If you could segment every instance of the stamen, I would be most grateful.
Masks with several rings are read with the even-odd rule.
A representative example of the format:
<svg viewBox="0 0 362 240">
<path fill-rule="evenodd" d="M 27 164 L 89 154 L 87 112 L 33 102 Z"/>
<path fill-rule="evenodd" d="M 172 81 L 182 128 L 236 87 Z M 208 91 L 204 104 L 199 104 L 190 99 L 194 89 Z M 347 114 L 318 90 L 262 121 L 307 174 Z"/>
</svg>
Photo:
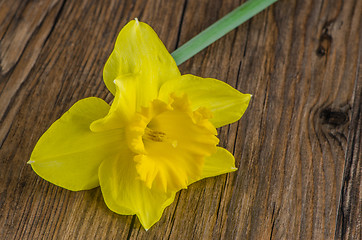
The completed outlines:
<svg viewBox="0 0 362 240">
<path fill-rule="evenodd" d="M 178 141 L 169 138 L 166 133 L 160 131 L 154 130 L 148 127 L 146 127 L 144 133 L 143 137 L 142 135 L 143 140 L 148 140 L 156 142 L 170 143 L 174 149 L 175 148 L 178 146 Z"/>
<path fill-rule="evenodd" d="M 149 129 L 151 128 L 146 127 L 145 130 L 143 137 L 145 139 L 147 139 L 156 142 L 163 142 L 167 139 L 166 134 L 160 131 Z"/>
</svg>

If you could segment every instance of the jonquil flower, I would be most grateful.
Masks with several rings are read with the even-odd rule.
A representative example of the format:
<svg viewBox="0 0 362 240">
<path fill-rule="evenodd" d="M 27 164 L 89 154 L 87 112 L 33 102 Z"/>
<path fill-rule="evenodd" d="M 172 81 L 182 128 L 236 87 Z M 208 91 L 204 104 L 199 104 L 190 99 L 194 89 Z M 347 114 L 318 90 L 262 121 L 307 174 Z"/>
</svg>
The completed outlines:
<svg viewBox="0 0 362 240">
<path fill-rule="evenodd" d="M 216 128 L 239 120 L 248 106 L 250 95 L 241 93 L 222 81 L 202 78 L 191 75 L 181 75 L 174 60 L 151 27 L 144 23 L 134 20 L 127 24 L 121 31 L 116 41 L 115 48 L 105 66 L 103 75 L 106 86 L 115 97 L 111 106 L 101 99 L 93 97 L 78 101 L 61 118 L 54 122 L 39 140 L 34 149 L 29 162 L 36 173 L 46 180 L 64 188 L 74 191 L 85 190 L 100 186 L 106 205 L 113 211 L 119 214 L 131 215 L 136 214 L 144 228 L 148 229 L 159 220 L 165 208 L 173 202 L 176 192 L 201 179 L 235 171 L 234 158 L 226 149 L 217 146 L 218 141 Z"/>
</svg>

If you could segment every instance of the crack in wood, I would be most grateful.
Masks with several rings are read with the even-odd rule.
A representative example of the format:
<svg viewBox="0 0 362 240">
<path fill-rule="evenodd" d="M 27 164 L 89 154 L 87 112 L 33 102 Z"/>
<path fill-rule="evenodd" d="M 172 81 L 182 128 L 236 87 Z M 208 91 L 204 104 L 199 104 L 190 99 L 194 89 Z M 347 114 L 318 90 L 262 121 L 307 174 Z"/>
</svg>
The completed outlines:
<svg viewBox="0 0 362 240">
<path fill-rule="evenodd" d="M 127 236 L 127 240 L 129 240 L 131 237 L 133 229 L 135 223 L 136 215 L 133 215 L 132 218 L 131 223 L 129 229 L 128 235 Z"/>
<path fill-rule="evenodd" d="M 174 49 L 176 50 L 179 46 L 180 43 L 181 33 L 183 25 L 183 23 L 184 19 L 187 6 L 188 0 L 185 0 L 184 3 L 181 16 L 180 20 L 180 24 L 178 30 L 176 41 L 176 45 Z"/>
</svg>

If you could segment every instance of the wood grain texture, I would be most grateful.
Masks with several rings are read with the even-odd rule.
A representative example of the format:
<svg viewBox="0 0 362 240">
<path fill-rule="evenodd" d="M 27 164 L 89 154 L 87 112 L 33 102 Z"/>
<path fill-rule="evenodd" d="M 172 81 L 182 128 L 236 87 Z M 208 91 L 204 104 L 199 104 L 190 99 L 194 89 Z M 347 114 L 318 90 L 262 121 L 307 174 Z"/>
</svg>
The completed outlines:
<svg viewBox="0 0 362 240">
<path fill-rule="evenodd" d="M 346 154 L 346 161 L 344 171 L 342 190 L 341 192 L 337 218 L 336 235 L 335 234 L 336 239 L 362 239 L 361 217 L 362 215 L 362 169 L 361 163 L 362 155 L 361 146 L 362 148 L 362 115 L 361 111 L 362 101 L 362 82 L 361 71 L 359 70 L 356 76 L 357 81 L 355 86 L 354 97 L 353 111 L 348 141 L 348 148 Z M 360 56 L 362 53 L 362 49 L 360 46 L 359 52 Z M 359 61 L 359 69 L 361 69 L 362 63 Z"/>
<path fill-rule="evenodd" d="M 51 184 L 38 177 L 26 163 L 37 141 L 47 128 L 79 99 L 95 95 L 109 102 L 113 99 L 102 81 L 102 69 L 113 47 L 118 32 L 131 19 L 136 17 L 152 26 L 171 52 L 243 2 L 236 0 L 181 0 L 173 1 L 161 0 L 87 1 L 65 0 L 0 0 L 0 239 L 334 239 L 361 239 L 361 110 L 362 106 L 361 49 L 361 23 L 362 1 L 322 0 L 281 0 L 180 66 L 180 72 L 221 79 L 241 91 L 254 94 L 250 106 L 241 121 L 219 129 L 220 145 L 233 152 L 239 170 L 233 173 L 203 180 L 178 193 L 174 202 L 165 211 L 160 221 L 146 232 L 135 217 L 118 215 L 107 209 L 99 188 L 88 191 L 71 192 Z"/>
</svg>

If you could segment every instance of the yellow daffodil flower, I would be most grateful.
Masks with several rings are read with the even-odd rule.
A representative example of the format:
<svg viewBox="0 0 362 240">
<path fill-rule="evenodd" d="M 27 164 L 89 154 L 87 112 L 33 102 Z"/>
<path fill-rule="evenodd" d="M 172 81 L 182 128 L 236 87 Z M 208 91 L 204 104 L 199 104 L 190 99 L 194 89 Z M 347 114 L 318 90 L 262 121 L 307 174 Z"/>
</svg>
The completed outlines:
<svg viewBox="0 0 362 240">
<path fill-rule="evenodd" d="M 248 106 L 250 95 L 241 93 L 222 81 L 202 78 L 191 75 L 181 75 L 174 60 L 151 27 L 134 19 L 122 29 L 116 41 L 115 48 L 105 66 L 103 75 L 106 87 L 116 96 L 111 106 L 101 99 L 93 97 L 78 101 L 61 118 L 54 122 L 39 140 L 34 149 L 29 162 L 36 173 L 46 180 L 64 188 L 74 191 L 85 190 L 100 186 L 106 205 L 113 211 L 120 214 L 131 215 L 136 214 L 144 228 L 148 229 L 159 220 L 165 208 L 173 202 L 176 192 L 201 179 L 235 171 L 234 158 L 227 150 L 217 146 L 218 141 L 216 128 L 239 120 Z"/>
</svg>

